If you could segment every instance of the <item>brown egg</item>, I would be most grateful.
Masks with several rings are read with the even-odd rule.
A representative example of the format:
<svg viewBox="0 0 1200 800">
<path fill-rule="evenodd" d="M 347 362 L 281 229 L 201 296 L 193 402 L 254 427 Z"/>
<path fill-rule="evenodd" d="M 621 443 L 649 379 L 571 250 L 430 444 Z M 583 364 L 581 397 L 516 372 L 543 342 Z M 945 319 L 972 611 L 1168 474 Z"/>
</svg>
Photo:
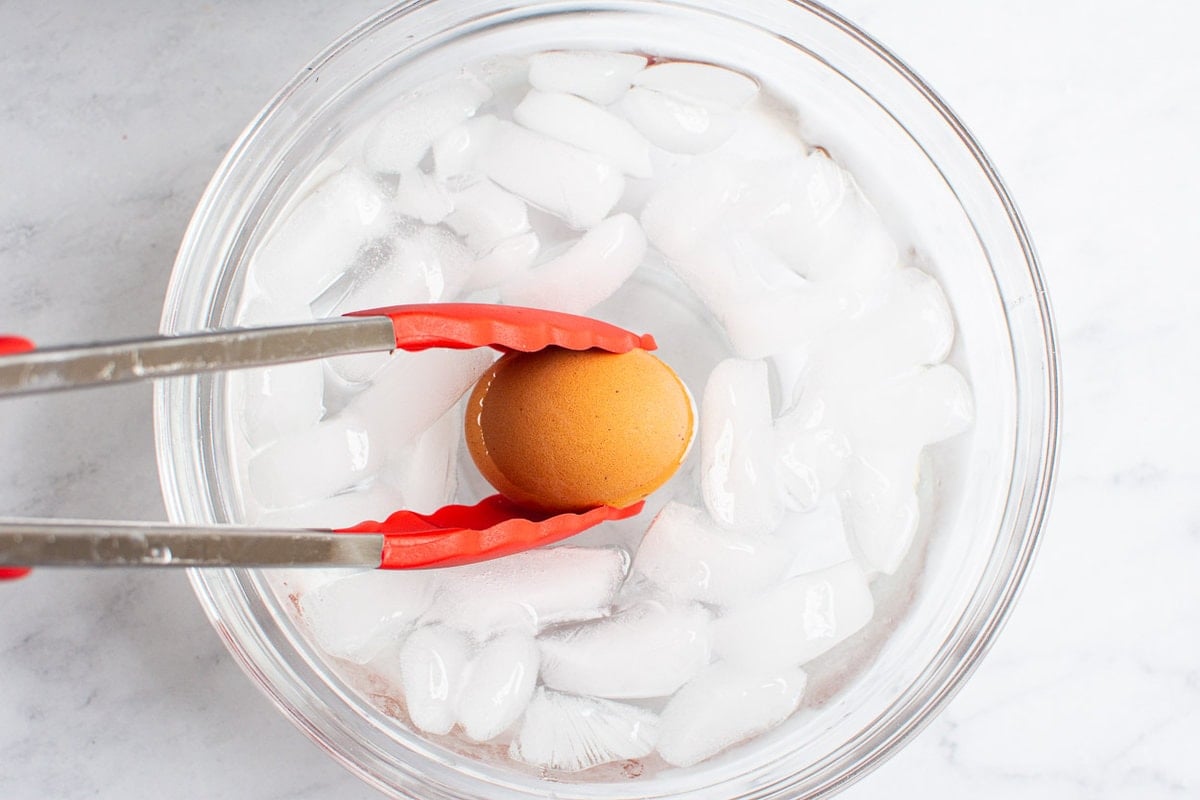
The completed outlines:
<svg viewBox="0 0 1200 800">
<path fill-rule="evenodd" d="M 687 452 L 695 429 L 692 401 L 682 381 L 663 362 L 642 349 L 623 354 L 550 348 L 534 353 L 513 353 L 500 358 L 477 384 L 469 400 L 466 417 L 466 443 L 481 473 L 498 491 L 523 506 L 542 511 L 577 511 L 602 505 L 624 507 L 643 499 L 673 476 Z"/>
</svg>

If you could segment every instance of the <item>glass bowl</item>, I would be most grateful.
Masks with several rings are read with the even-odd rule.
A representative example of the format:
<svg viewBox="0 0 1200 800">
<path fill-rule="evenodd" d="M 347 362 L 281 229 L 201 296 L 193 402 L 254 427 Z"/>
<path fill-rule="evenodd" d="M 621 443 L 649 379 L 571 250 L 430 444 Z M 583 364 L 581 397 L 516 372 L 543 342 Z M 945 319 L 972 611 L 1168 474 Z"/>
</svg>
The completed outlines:
<svg viewBox="0 0 1200 800">
<path fill-rule="evenodd" d="M 549 784 L 540 776 L 460 754 L 423 738 L 376 707 L 331 669 L 295 624 L 260 572 L 195 570 L 191 579 L 205 610 L 236 659 L 285 714 L 331 755 L 365 780 L 395 797 L 456 798 L 557 798 L 813 798 L 835 791 L 864 774 L 921 729 L 972 672 L 1010 610 L 1034 552 L 1050 495 L 1057 439 L 1058 379 L 1050 314 L 1034 253 L 1013 203 L 980 148 L 936 94 L 889 52 L 844 19 L 814 3 L 779 0 L 596 0 L 592 2 L 437 0 L 407 3 L 377 15 L 344 36 L 295 77 L 251 124 L 229 152 L 196 210 L 178 255 L 162 316 L 164 334 L 229 326 L 235 319 L 250 254 L 299 182 L 357 125 L 391 97 L 462 64 L 501 54 L 563 48 L 630 50 L 716 62 L 755 76 L 775 94 L 799 108 L 805 140 L 826 145 L 855 176 L 875 205 L 940 282 L 957 317 L 958 334 L 951 360 L 968 375 L 976 398 L 976 421 L 971 433 L 930 453 L 938 481 L 925 488 L 922 529 L 902 570 L 876 586 L 877 601 L 893 609 L 886 638 L 866 636 L 832 656 L 837 681 L 813 682 L 800 713 L 767 734 L 694 767 Z M 203 523 L 238 522 L 242 507 L 233 463 L 226 381 L 219 375 L 159 382 L 155 402 L 157 455 L 168 513 L 174 522 Z"/>
</svg>

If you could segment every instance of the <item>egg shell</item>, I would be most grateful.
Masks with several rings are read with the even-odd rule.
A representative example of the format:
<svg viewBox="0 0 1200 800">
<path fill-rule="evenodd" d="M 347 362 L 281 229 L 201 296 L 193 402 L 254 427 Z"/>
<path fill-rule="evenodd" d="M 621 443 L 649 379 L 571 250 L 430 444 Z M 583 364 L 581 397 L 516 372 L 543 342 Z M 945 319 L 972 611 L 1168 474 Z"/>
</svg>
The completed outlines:
<svg viewBox="0 0 1200 800">
<path fill-rule="evenodd" d="M 549 348 L 537 353 L 513 353 L 497 361 L 478 383 L 468 403 L 466 421 L 467 447 L 484 477 L 503 494 L 523 506 L 548 512 L 577 511 L 601 505 L 625 507 L 644 498 L 672 477 L 686 454 L 695 428 L 691 400 L 685 386 L 667 365 L 643 349 L 622 354 Z"/>
</svg>

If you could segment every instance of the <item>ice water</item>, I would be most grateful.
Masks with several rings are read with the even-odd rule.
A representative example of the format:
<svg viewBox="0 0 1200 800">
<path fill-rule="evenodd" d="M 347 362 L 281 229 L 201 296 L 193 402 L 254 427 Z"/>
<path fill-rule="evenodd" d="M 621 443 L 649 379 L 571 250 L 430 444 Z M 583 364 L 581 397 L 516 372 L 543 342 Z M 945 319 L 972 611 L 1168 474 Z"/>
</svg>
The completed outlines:
<svg viewBox="0 0 1200 800">
<path fill-rule="evenodd" d="M 697 443 L 679 472 L 636 519 L 606 524 L 558 546 L 477 565 L 416 573 L 313 571 L 274 574 L 271 580 L 330 664 L 397 721 L 448 747 L 563 781 L 637 775 L 699 763 L 781 724 L 806 703 L 811 667 L 882 614 L 875 587 L 911 559 L 922 512 L 918 486 L 937 482 L 921 465 L 924 449 L 966 431 L 974 417 L 969 383 L 947 359 L 954 337 L 954 317 L 943 293 L 839 163 L 836 145 L 801 140 L 794 119 L 750 77 L 722 67 L 611 52 L 548 52 L 473 65 L 406 94 L 354 132 L 304 181 L 251 257 L 241 319 L 247 323 L 291 322 L 384 305 L 450 301 L 511 303 L 591 315 L 658 337 L 661 357 L 677 371 L 699 403 Z M 404 508 L 427 512 L 449 502 L 471 503 L 492 492 L 466 456 L 461 434 L 464 396 L 495 355 L 481 350 L 357 356 L 241 373 L 230 380 L 247 522 L 341 527 Z"/>
</svg>

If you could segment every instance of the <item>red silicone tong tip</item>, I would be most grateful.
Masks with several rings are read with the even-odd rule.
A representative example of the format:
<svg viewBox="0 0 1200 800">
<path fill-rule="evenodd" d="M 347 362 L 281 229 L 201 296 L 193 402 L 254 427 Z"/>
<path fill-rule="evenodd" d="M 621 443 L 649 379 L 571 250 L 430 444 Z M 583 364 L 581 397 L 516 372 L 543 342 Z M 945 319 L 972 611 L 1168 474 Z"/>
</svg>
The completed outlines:
<svg viewBox="0 0 1200 800">
<path fill-rule="evenodd" d="M 624 353 L 636 349 L 654 350 L 658 346 L 650 334 L 639 335 L 613 325 L 586 317 L 526 307 L 465 303 L 442 303 L 395 306 L 353 312 L 345 316 L 387 316 L 392 320 L 397 348 L 409 351 L 437 348 L 466 349 L 488 346 L 504 352 L 533 352 L 552 346 L 573 350 L 598 349 L 614 353 Z"/>
<path fill-rule="evenodd" d="M 34 344 L 28 340 L 21 337 L 14 336 L 0 335 L 0 355 L 13 354 L 35 350 Z M 14 579 L 23 577 L 29 573 L 31 569 L 24 567 L 0 567 L 0 580 Z"/>
<path fill-rule="evenodd" d="M 493 495 L 473 506 L 451 505 L 426 515 L 404 510 L 396 512 L 382 522 L 369 521 L 340 531 L 346 533 L 383 533 L 384 541 L 380 569 L 412 569 L 455 566 L 489 560 L 560 541 L 606 521 L 624 519 L 640 513 L 644 505 L 643 501 L 621 509 L 603 506 L 583 512 L 540 515 L 521 508 L 501 495 Z"/>
<path fill-rule="evenodd" d="M 34 344 L 30 341 L 21 337 L 8 335 L 0 335 L 0 355 L 13 354 L 30 351 L 35 349 Z"/>
</svg>

